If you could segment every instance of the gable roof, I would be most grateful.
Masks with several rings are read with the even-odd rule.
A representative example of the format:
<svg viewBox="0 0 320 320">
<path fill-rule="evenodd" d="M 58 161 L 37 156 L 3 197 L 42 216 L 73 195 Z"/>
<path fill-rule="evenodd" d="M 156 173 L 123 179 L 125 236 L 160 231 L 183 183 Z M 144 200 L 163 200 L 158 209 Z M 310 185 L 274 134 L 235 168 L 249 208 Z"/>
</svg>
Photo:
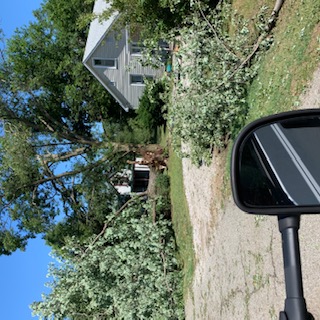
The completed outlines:
<svg viewBox="0 0 320 320">
<path fill-rule="evenodd" d="M 126 112 L 130 109 L 130 104 L 123 96 L 121 92 L 111 90 L 109 82 L 102 81 L 101 77 L 97 73 L 95 69 L 90 66 L 89 60 L 100 45 L 106 36 L 111 30 L 114 24 L 117 20 L 120 15 L 118 12 L 113 13 L 108 20 L 99 20 L 99 16 L 106 10 L 111 7 L 111 4 L 106 2 L 106 0 L 96 0 L 94 6 L 93 10 L 93 14 L 97 16 L 91 23 L 89 29 L 85 50 L 83 58 L 83 63 L 86 67 L 115 99 Z"/>
<path fill-rule="evenodd" d="M 83 60 L 84 64 L 89 58 L 91 54 L 101 42 L 106 34 L 109 32 L 114 23 L 117 19 L 119 15 L 117 12 L 112 14 L 108 20 L 104 20 L 100 21 L 97 17 L 91 22 L 90 26 L 87 40 Z M 94 6 L 93 11 L 94 15 L 100 16 L 99 15 L 106 10 L 111 7 L 111 4 L 106 2 L 105 0 L 96 0 Z"/>
<path fill-rule="evenodd" d="M 136 59 L 132 59 L 133 63 L 132 69 L 128 70 L 127 66 L 131 59 L 131 54 L 128 43 L 128 30 L 124 26 L 121 30 L 122 40 L 115 45 L 116 38 L 112 34 L 114 31 L 114 25 L 120 16 L 120 12 L 115 12 L 106 20 L 98 18 L 102 13 L 110 8 L 112 4 L 112 0 L 96 0 L 94 5 L 93 12 L 95 19 L 91 22 L 89 30 L 83 58 L 83 64 L 91 73 L 103 86 L 125 111 L 137 108 L 139 103 L 139 99 L 143 92 L 143 86 L 137 85 L 132 85 L 131 81 L 131 77 L 134 73 L 138 75 L 150 75 L 155 76 L 164 70 L 157 71 L 150 66 L 145 67 Z M 95 65 L 95 60 L 96 62 L 104 56 L 118 62 L 115 70 L 109 70 L 106 68 Z"/>
</svg>

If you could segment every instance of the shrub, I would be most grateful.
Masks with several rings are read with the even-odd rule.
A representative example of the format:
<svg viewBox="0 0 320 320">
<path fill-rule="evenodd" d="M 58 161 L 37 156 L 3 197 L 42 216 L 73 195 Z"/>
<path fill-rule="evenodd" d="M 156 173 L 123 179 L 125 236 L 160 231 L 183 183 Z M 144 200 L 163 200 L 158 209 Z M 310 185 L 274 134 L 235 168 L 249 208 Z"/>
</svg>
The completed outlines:
<svg viewBox="0 0 320 320">
<path fill-rule="evenodd" d="M 157 175 L 155 183 L 156 187 L 156 193 L 158 197 L 157 202 L 157 212 L 159 212 L 163 213 L 167 215 L 169 212 L 169 215 L 171 210 L 170 189 L 170 179 L 168 175 L 164 173 L 161 173 Z"/>
<path fill-rule="evenodd" d="M 147 83 L 147 84 L 144 92 L 140 100 L 139 107 L 137 111 L 137 119 L 141 124 L 151 128 L 165 124 L 164 113 L 163 107 L 165 104 L 164 97 L 165 89 L 166 91 L 165 85 L 162 81 L 156 82 L 151 81 Z"/>
<path fill-rule="evenodd" d="M 124 143 L 137 143 L 141 144 L 148 143 L 155 143 L 157 138 L 157 127 L 166 124 L 164 107 L 166 104 L 167 88 L 162 81 L 157 82 L 151 81 L 147 81 L 145 89 L 140 101 L 139 107 L 134 114 L 129 117 L 127 116 L 123 121 L 115 122 L 104 122 L 104 130 L 107 137 L 113 141 Z"/>
</svg>

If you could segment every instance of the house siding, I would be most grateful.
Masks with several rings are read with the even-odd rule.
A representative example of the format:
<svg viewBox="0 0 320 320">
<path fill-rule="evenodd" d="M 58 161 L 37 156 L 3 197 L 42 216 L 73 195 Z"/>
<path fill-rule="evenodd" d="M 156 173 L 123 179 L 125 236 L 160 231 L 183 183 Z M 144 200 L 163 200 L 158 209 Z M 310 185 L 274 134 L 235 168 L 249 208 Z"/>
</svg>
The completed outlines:
<svg viewBox="0 0 320 320">
<path fill-rule="evenodd" d="M 122 106 L 136 108 L 139 106 L 139 100 L 143 93 L 144 89 L 144 85 L 132 85 L 130 82 L 130 75 L 143 75 L 155 77 L 159 77 L 163 73 L 164 69 L 156 69 L 149 67 L 145 67 L 141 65 L 140 60 L 141 56 L 133 55 L 130 54 L 130 45 L 128 45 L 128 35 L 125 29 L 121 31 L 112 31 L 107 34 L 96 48 L 90 57 L 87 61 L 88 67 L 93 70 L 100 81 L 108 90 L 122 105 Z M 106 68 L 94 66 L 94 59 L 117 59 L 117 68 Z"/>
</svg>

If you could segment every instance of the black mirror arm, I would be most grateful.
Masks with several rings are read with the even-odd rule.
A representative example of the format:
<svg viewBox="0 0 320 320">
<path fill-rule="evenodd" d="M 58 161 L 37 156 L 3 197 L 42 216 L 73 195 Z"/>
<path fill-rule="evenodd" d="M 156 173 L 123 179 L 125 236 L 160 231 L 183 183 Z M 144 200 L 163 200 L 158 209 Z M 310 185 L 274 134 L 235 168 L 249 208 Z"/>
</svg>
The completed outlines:
<svg viewBox="0 0 320 320">
<path fill-rule="evenodd" d="M 284 267 L 285 279 L 286 292 L 285 307 L 283 312 L 280 312 L 280 320 L 305 320 L 312 319 L 310 314 L 308 314 L 305 300 L 303 294 L 303 290 L 300 253 L 299 239 L 298 232 L 300 225 L 300 215 L 289 215 L 285 216 L 281 215 L 278 219 L 279 230 L 282 235 L 282 243 Z"/>
</svg>

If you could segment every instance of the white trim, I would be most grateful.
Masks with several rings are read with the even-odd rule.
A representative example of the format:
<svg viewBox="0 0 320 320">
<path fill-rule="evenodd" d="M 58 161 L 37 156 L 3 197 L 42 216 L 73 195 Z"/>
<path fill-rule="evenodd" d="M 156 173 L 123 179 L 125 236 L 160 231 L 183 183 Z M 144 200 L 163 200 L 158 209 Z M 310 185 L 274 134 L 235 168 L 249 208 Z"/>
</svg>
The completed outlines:
<svg viewBox="0 0 320 320">
<path fill-rule="evenodd" d="M 126 54 L 130 52 L 129 49 L 129 31 L 127 27 L 125 29 L 125 40 L 126 50 Z"/>
<path fill-rule="evenodd" d="M 149 166 L 145 165 L 140 165 L 142 164 L 135 163 L 134 166 L 134 171 L 150 171 L 150 170 Z M 141 161 L 144 159 L 141 157 L 137 157 L 136 156 L 135 161 Z"/>
<path fill-rule="evenodd" d="M 127 113 L 131 108 L 131 105 L 121 93 L 117 88 L 117 90 L 125 101 L 123 101 L 111 90 L 110 85 L 109 85 L 101 79 L 101 78 L 96 72 L 94 68 L 90 68 L 86 63 L 85 66 L 95 77 L 102 85 L 114 98 Z"/>
<path fill-rule="evenodd" d="M 120 15 L 118 12 L 113 13 L 108 20 L 100 21 L 98 17 L 102 12 L 110 8 L 111 4 L 106 2 L 105 0 L 96 0 L 94 6 L 93 12 L 97 17 L 91 22 L 87 39 L 83 60 L 86 64 L 92 54 L 100 44 L 101 42 L 109 32 L 112 28 L 115 22 L 116 22 Z"/>
</svg>

